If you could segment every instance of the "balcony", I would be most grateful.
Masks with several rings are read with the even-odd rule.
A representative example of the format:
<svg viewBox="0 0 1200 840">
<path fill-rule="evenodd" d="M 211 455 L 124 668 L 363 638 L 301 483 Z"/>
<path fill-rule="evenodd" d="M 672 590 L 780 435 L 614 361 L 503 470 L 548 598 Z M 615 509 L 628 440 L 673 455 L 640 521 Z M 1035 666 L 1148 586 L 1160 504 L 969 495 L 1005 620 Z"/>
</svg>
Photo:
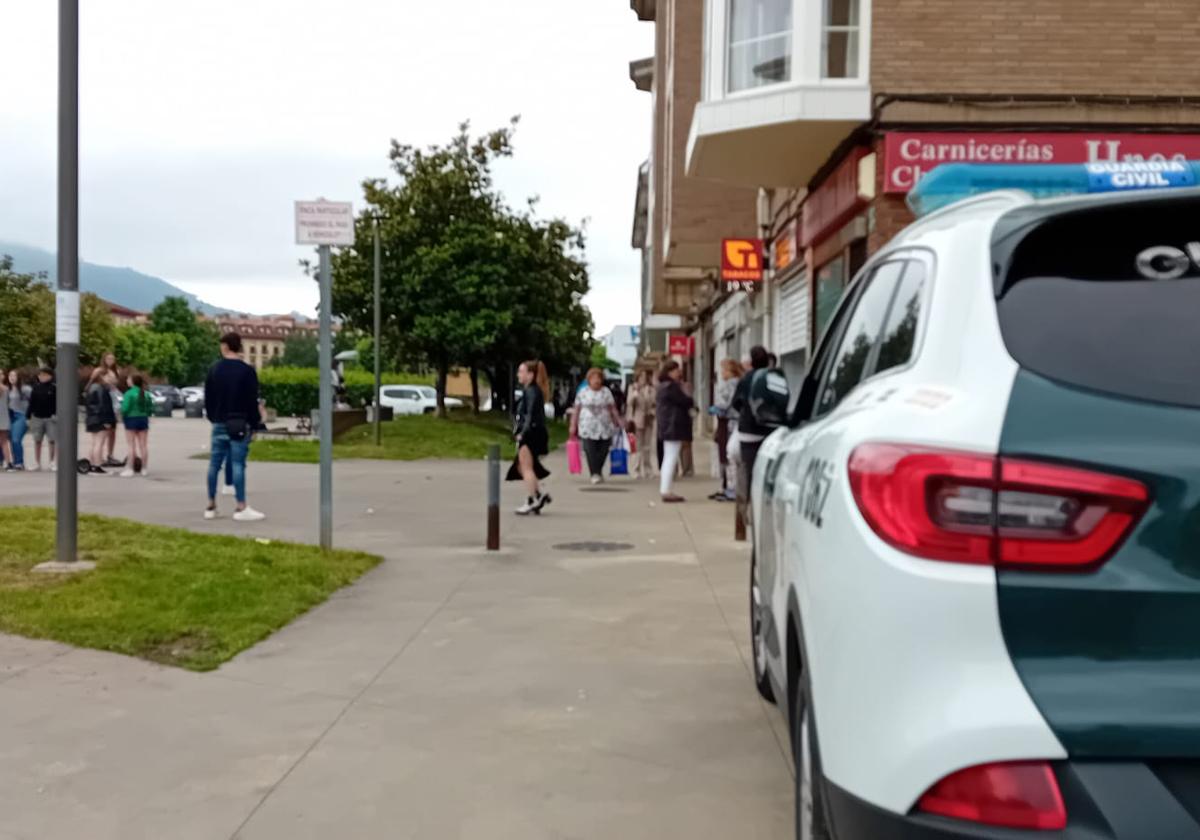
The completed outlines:
<svg viewBox="0 0 1200 840">
<path fill-rule="evenodd" d="M 687 173 L 692 176 L 748 186 L 805 186 L 849 133 L 870 119 L 872 103 L 869 75 L 870 0 L 707 0 L 706 13 L 703 99 L 694 110 L 687 146 Z"/>
</svg>

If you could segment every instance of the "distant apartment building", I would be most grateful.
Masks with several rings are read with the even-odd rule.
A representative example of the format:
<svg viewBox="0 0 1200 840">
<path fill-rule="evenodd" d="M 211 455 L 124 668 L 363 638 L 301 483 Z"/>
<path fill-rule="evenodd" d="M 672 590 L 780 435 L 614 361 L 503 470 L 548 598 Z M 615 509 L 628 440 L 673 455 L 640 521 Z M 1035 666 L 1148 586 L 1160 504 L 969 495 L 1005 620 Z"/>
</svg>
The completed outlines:
<svg viewBox="0 0 1200 840">
<path fill-rule="evenodd" d="M 1134 6 L 1115 0 L 1014 0 L 1001 4 L 928 0 L 631 0 L 638 17 L 654 20 L 658 35 L 654 60 L 655 134 L 644 214 L 650 278 L 672 291 L 649 296 L 650 310 L 678 313 L 699 354 L 742 356 L 749 340 L 760 341 L 778 352 L 789 372 L 801 372 L 846 286 L 866 260 L 912 220 L 904 197 L 923 175 L 944 162 L 1023 163 L 1200 157 L 1200 65 L 1191 54 L 1200 38 L 1200 18 L 1194 0 L 1159 0 Z M 752 293 L 726 291 L 703 270 L 690 282 L 678 273 L 683 263 L 716 266 L 720 238 L 756 235 L 765 240 L 768 271 Z M 711 200 L 715 190 L 732 201 L 718 210 Z"/>
<path fill-rule="evenodd" d="M 142 325 L 149 323 L 149 314 L 136 310 L 102 299 L 102 303 L 107 307 L 115 326 Z"/>
<path fill-rule="evenodd" d="M 317 321 L 304 321 L 292 316 L 252 316 L 229 314 L 221 314 L 214 319 L 222 333 L 237 332 L 243 339 L 243 359 L 259 370 L 273 359 L 282 357 L 287 337 L 300 333 L 316 336 L 318 329 Z"/>
<path fill-rule="evenodd" d="M 607 357 L 620 365 L 622 378 L 627 379 L 632 376 L 640 351 L 640 328 L 632 325 L 617 325 L 607 334 L 598 339 L 600 343 L 604 345 Z"/>
</svg>

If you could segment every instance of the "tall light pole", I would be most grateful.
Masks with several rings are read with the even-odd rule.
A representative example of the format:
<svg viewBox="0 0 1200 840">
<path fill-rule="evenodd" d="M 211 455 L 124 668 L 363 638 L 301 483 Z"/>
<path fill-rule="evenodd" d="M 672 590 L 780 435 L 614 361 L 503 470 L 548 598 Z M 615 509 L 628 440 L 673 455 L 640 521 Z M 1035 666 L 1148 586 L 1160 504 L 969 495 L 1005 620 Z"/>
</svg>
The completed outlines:
<svg viewBox="0 0 1200 840">
<path fill-rule="evenodd" d="M 381 246 L 379 226 L 380 220 L 378 216 L 373 216 L 374 252 L 374 340 L 373 344 L 374 370 L 374 395 L 373 399 L 374 409 L 373 416 L 375 445 L 379 448 L 382 444 L 381 437 L 381 277 Z"/>
<path fill-rule="evenodd" d="M 56 558 L 58 563 L 71 564 L 77 560 L 77 479 L 76 464 L 78 445 L 78 378 L 80 310 L 78 286 L 78 197 L 79 169 L 78 163 L 79 13 L 78 0 L 59 0 L 59 85 L 57 202 L 56 374 L 57 386 L 56 414 L 58 421 L 56 492 Z"/>
</svg>

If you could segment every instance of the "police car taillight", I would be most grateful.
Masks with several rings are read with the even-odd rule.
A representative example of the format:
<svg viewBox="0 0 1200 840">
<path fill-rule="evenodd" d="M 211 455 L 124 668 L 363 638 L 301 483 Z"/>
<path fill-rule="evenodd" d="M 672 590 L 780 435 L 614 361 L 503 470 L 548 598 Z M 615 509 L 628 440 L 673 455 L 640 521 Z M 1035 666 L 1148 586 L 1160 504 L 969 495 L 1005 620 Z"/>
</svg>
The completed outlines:
<svg viewBox="0 0 1200 840">
<path fill-rule="evenodd" d="M 874 443 L 858 447 L 850 457 L 849 470 L 852 491 L 864 519 L 881 538 L 898 549 L 926 559 L 1014 567 L 1063 570 L 1091 568 L 1109 557 L 1149 506 L 1149 492 L 1144 484 L 1129 478 L 1052 464 L 902 445 Z"/>
<path fill-rule="evenodd" d="M 979 164 L 957 163 L 940 165 L 924 176 L 907 196 L 907 203 L 916 216 L 922 216 L 965 198 L 999 190 L 1020 190 L 1036 198 L 1045 198 L 1101 192 L 1114 192 L 1196 186 L 1200 183 L 1200 162 L 1176 160 L 1101 162 L 1086 164 Z"/>
<path fill-rule="evenodd" d="M 1035 830 L 1063 830 L 1067 823 L 1067 814 L 1059 786 L 1052 769 L 1047 762 L 1016 762 L 978 766 L 959 771 L 940 781 L 920 798 L 916 811 L 1000 827 Z"/>
</svg>

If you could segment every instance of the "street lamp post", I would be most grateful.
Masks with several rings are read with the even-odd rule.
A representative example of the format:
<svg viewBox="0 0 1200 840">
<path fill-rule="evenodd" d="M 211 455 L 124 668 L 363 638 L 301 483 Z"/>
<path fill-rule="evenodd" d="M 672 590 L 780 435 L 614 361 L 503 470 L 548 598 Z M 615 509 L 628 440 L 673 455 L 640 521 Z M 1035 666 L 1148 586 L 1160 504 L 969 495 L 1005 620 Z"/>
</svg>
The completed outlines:
<svg viewBox="0 0 1200 840">
<path fill-rule="evenodd" d="M 57 210 L 56 378 L 58 383 L 56 410 L 58 421 L 56 492 L 56 557 L 59 564 L 74 564 L 77 559 L 77 522 L 78 378 L 80 309 L 78 286 L 78 182 L 79 0 L 59 0 L 59 82 Z"/>
<path fill-rule="evenodd" d="M 381 246 L 379 225 L 380 221 L 379 216 L 373 216 L 374 249 L 374 276 L 373 280 L 374 292 L 374 344 L 373 348 L 374 366 L 374 407 L 373 418 L 375 446 L 381 447 L 381 327 Z"/>
</svg>

